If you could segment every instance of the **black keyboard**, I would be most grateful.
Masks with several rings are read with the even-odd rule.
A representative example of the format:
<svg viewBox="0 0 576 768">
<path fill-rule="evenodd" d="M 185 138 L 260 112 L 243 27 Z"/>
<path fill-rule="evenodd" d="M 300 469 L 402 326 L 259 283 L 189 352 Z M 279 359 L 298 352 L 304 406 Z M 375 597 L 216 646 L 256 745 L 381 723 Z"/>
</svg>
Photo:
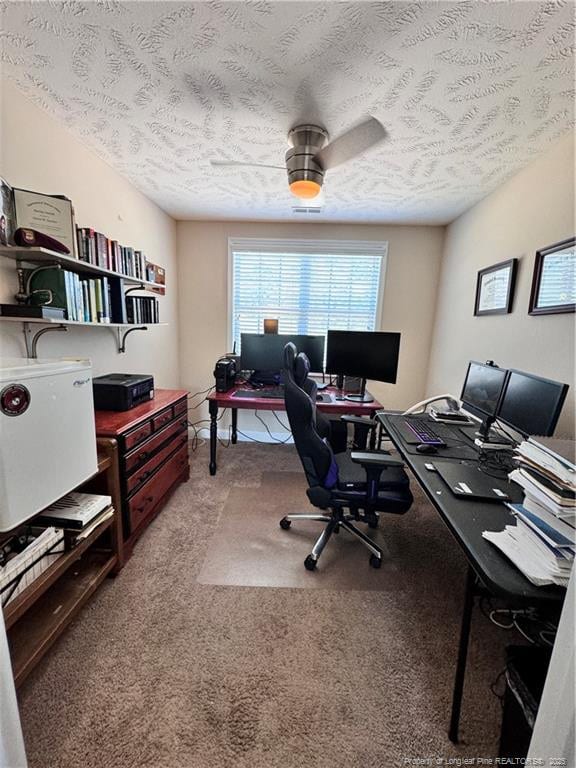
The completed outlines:
<svg viewBox="0 0 576 768">
<path fill-rule="evenodd" d="M 408 418 L 395 420 L 394 425 L 400 433 L 402 437 L 407 444 L 425 444 L 435 446 L 446 446 L 445 436 L 449 439 L 454 435 L 451 429 L 443 429 L 441 425 L 436 424 L 432 427 L 428 418 L 406 417 Z"/>
<path fill-rule="evenodd" d="M 243 399 L 277 399 L 284 400 L 284 387 L 277 387 L 275 388 L 268 388 L 260 390 L 252 389 L 237 389 L 231 397 Z"/>
</svg>

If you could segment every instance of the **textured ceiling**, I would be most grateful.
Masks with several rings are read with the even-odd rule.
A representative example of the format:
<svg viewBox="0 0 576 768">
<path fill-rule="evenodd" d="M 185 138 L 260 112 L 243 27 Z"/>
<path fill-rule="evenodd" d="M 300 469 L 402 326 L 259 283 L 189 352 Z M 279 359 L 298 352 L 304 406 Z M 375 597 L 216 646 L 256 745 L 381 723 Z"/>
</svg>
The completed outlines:
<svg viewBox="0 0 576 768">
<path fill-rule="evenodd" d="M 574 4 L 570 2 L 335 2 L 267 2 L 263 0 L 194 3 L 49 0 L 45 2 L 8 2 L 2 6 L 0 33 L 4 71 L 30 99 L 63 120 L 76 135 L 164 209 L 178 218 L 294 219 L 284 171 L 253 171 L 210 167 L 209 158 L 283 164 L 288 129 L 299 121 L 321 123 L 333 137 L 371 113 L 385 124 L 390 138 L 371 153 L 326 174 L 324 210 L 314 220 L 447 223 L 544 150 L 574 125 Z"/>
</svg>

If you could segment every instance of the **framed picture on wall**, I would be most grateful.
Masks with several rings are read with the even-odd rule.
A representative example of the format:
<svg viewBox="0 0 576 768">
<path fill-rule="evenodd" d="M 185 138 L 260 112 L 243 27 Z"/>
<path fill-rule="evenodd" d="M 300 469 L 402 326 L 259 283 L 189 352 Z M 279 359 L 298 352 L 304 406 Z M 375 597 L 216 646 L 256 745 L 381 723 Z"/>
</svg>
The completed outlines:
<svg viewBox="0 0 576 768">
<path fill-rule="evenodd" d="M 511 312 L 518 259 L 513 258 L 478 271 L 474 314 L 477 316 L 499 314 L 506 314 Z"/>
<path fill-rule="evenodd" d="M 573 237 L 537 251 L 535 262 L 529 308 L 529 315 L 564 313 L 576 311 L 576 238 Z"/>
</svg>

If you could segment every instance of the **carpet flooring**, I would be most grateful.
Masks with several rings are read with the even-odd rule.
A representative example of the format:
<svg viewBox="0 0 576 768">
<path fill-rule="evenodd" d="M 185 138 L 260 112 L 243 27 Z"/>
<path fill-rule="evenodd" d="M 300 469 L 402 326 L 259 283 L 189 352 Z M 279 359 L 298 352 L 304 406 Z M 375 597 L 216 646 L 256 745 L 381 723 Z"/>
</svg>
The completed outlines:
<svg viewBox="0 0 576 768">
<path fill-rule="evenodd" d="M 192 455 L 192 479 L 178 489 L 136 547 L 133 556 L 116 580 L 108 579 L 20 690 L 21 712 L 30 768 L 364 768 L 408 765 L 408 758 L 496 756 L 501 706 L 489 688 L 503 667 L 503 646 L 516 639 L 491 625 L 477 610 L 474 616 L 461 726 L 462 744 L 452 746 L 447 735 L 465 570 L 463 557 L 444 525 L 414 484 L 415 505 L 404 517 L 386 516 L 381 524 L 394 569 L 394 589 L 250 587 L 202 584 L 197 581 L 229 495 L 258 488 L 276 525 L 278 494 L 266 480 L 268 473 L 286 472 L 301 487 L 298 462 L 293 447 L 240 444 L 219 452 L 218 476 L 209 477 L 206 446 Z M 386 581 L 391 570 L 383 567 L 377 575 Z M 307 500 L 303 497 L 297 511 L 305 511 Z M 293 534 L 277 528 L 278 537 Z"/>
</svg>

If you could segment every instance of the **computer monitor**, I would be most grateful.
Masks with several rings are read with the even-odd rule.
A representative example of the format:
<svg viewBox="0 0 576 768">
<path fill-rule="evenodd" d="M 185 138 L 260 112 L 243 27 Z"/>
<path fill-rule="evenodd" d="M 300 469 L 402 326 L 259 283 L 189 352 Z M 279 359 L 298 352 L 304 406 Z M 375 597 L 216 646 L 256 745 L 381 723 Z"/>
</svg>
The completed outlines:
<svg viewBox="0 0 576 768">
<path fill-rule="evenodd" d="M 311 372 L 323 372 L 325 337 L 321 335 L 297 335 L 241 333 L 241 366 L 243 370 L 247 370 L 279 374 L 283 366 L 283 354 L 285 345 L 289 342 L 293 342 L 298 351 L 306 354 L 310 362 Z"/>
<path fill-rule="evenodd" d="M 551 436 L 554 432 L 570 385 L 539 377 L 522 371 L 511 369 L 498 413 L 498 419 L 524 435 Z"/>
<path fill-rule="evenodd" d="M 401 334 L 396 332 L 375 332 L 328 330 L 327 343 L 326 372 L 342 376 L 346 375 L 359 377 L 363 380 L 360 395 L 348 395 L 346 399 L 370 402 L 373 398 L 365 392 L 366 379 L 381 381 L 396 384 Z"/>
<path fill-rule="evenodd" d="M 496 417 L 503 393 L 508 371 L 493 365 L 484 364 L 470 360 L 460 399 L 465 409 L 484 420 L 478 434 L 484 439 L 488 439 L 489 430 Z"/>
</svg>

